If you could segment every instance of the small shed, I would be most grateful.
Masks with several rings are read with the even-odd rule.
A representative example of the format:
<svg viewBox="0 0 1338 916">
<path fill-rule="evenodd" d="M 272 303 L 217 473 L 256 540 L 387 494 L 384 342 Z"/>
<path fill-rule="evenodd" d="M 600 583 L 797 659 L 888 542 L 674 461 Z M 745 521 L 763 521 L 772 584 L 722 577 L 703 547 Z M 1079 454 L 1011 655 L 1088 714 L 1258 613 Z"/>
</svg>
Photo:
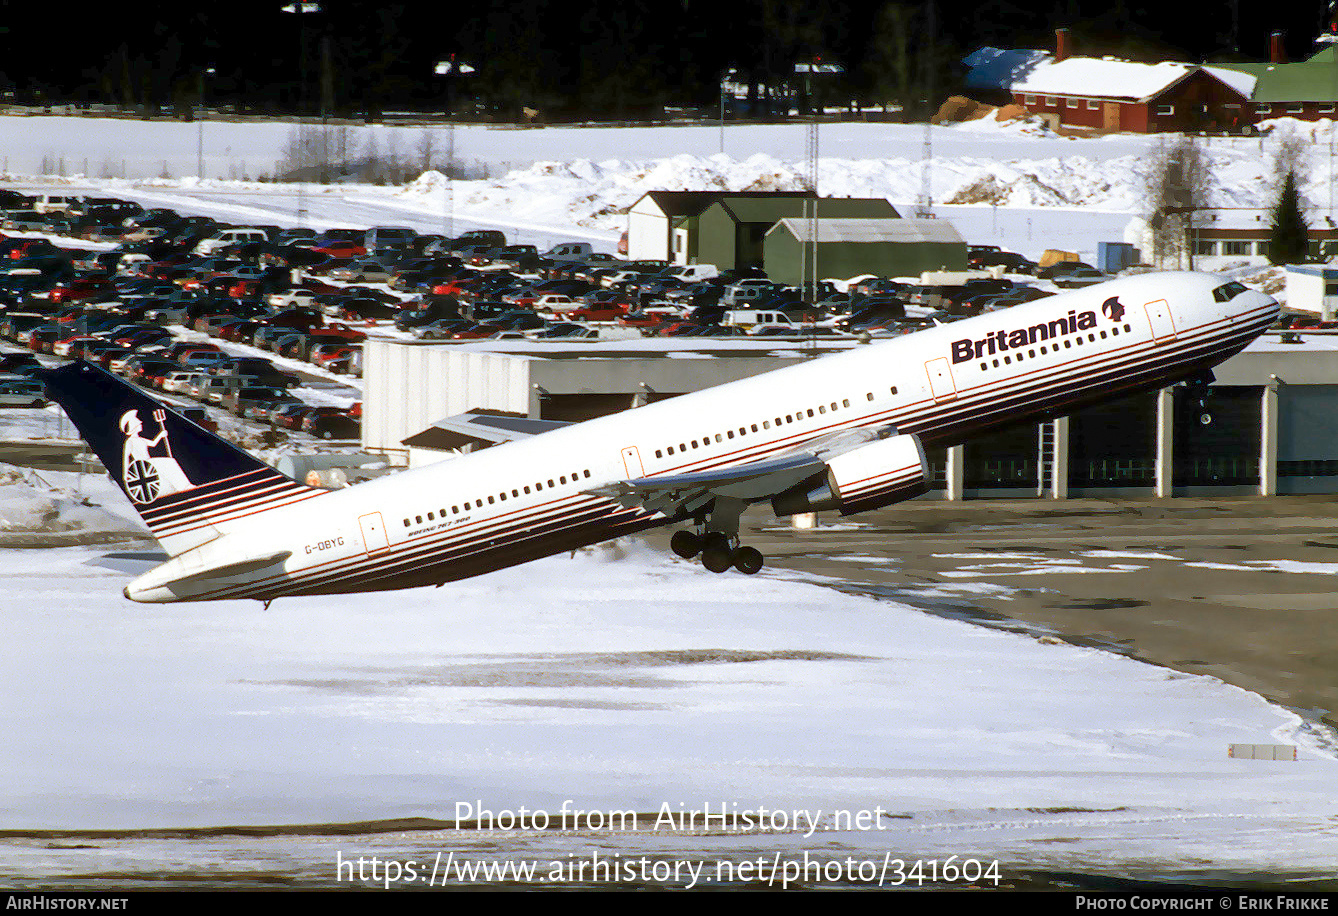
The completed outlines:
<svg viewBox="0 0 1338 916">
<path fill-rule="evenodd" d="M 926 271 L 947 270 L 965 270 L 967 266 L 967 244 L 949 221 L 933 219 L 823 218 L 817 220 L 817 277 L 822 278 L 843 278 L 866 274 L 895 277 L 916 276 Z M 765 271 L 773 281 L 796 285 L 803 282 L 804 267 L 812 241 L 809 220 L 781 219 L 767 234 L 764 243 Z"/>
<path fill-rule="evenodd" d="M 711 191 L 657 191 L 646 192 L 628 211 L 628 259 L 633 260 L 664 260 L 679 264 L 697 263 L 696 248 L 699 218 L 711 205 L 723 200 L 738 202 L 753 200 L 768 202 L 774 207 L 778 201 L 799 201 L 814 196 L 808 191 L 743 192 Z M 778 213 L 767 222 L 768 226 L 785 213 Z"/>
</svg>

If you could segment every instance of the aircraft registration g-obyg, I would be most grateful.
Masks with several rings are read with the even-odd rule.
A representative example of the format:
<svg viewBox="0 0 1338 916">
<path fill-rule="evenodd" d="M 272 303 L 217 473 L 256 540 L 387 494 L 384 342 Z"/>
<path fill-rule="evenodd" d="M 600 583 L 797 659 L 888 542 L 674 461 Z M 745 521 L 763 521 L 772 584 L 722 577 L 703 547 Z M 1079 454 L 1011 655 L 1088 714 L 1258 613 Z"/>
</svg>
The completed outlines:
<svg viewBox="0 0 1338 916">
<path fill-rule="evenodd" d="M 49 395 L 64 408 L 171 558 L 128 584 L 123 594 L 138 602 L 161 602 L 316 595 L 439 585 L 653 527 L 686 522 L 670 541 L 676 554 L 699 558 L 707 570 L 757 572 L 764 558 L 737 538 L 741 511 L 767 501 L 778 516 L 832 510 L 849 515 L 914 497 L 929 489 L 925 446 L 951 446 L 999 427 L 1067 414 L 1086 405 L 1184 381 L 1207 385 L 1212 367 L 1239 351 L 1276 320 L 1280 308 L 1272 298 L 1217 276 L 1194 273 L 1153 273 L 1110 282 L 937 327 L 607 417 L 571 424 L 468 413 L 454 420 L 496 447 L 336 491 L 304 486 L 186 420 L 119 379 L 82 361 L 43 372 Z"/>
</svg>

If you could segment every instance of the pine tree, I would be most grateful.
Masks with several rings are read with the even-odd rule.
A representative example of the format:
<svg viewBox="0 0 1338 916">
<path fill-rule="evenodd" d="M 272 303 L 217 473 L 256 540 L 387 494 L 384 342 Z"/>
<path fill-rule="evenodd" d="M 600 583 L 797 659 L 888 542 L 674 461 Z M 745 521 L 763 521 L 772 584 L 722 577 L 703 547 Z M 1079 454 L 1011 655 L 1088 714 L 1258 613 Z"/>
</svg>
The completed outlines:
<svg viewBox="0 0 1338 916">
<path fill-rule="evenodd" d="M 1309 246 L 1308 234 L 1309 228 L 1301 208 L 1294 172 L 1289 169 L 1283 180 L 1277 203 L 1272 210 L 1269 252 L 1269 261 L 1274 264 L 1300 263 L 1307 259 Z"/>
</svg>

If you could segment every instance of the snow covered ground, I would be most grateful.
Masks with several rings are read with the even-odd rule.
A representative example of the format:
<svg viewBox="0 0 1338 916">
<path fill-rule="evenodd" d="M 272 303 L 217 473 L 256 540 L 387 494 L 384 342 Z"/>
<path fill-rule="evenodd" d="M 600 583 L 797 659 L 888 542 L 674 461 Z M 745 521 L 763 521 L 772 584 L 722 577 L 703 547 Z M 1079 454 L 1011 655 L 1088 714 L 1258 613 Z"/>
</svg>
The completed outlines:
<svg viewBox="0 0 1338 916">
<path fill-rule="evenodd" d="M 895 602 L 853 597 L 789 574 L 718 578 L 633 540 L 431 590 L 277 602 L 144 607 L 121 598 L 123 582 L 152 562 L 145 546 L 99 547 L 108 531 L 141 531 L 105 478 L 0 474 L 0 513 L 9 528 L 65 537 L 66 548 L 0 551 L 0 605 L 6 610 L 0 681 L 10 741 L 0 746 L 0 868 L 7 885 L 148 886 L 200 879 L 334 883 L 340 857 L 426 862 L 439 852 L 479 861 L 571 862 L 600 854 L 675 863 L 853 857 L 886 867 L 889 859 L 998 861 L 1004 883 L 1036 870 L 1212 882 L 1330 876 L 1337 851 L 1334 735 L 1245 691 L 1103 653 L 934 617 Z M 800 127 L 729 128 L 722 158 L 714 128 L 458 130 L 459 156 L 518 166 L 505 177 L 456 185 L 454 223 L 521 227 L 533 241 L 591 237 L 610 249 L 623 225 L 617 211 L 653 187 L 793 186 L 804 146 Z M 1032 255 L 1049 246 L 1092 252 L 1098 239 L 1118 240 L 1135 207 L 1136 173 L 1156 138 L 1061 139 L 1025 129 L 974 124 L 935 132 L 935 198 L 1005 186 L 996 203 L 940 206 L 972 241 L 993 241 Z M 194 170 L 196 127 L 184 125 L 0 117 L 0 144 L 11 179 L 34 184 L 42 157 L 64 157 L 67 176 L 79 161 L 139 157 L 176 176 Z M 824 126 L 822 191 L 913 201 L 919 186 L 917 128 L 871 125 Z M 294 222 L 294 189 L 249 182 L 83 178 L 70 184 L 244 221 Z M 440 179 L 429 175 L 409 188 L 308 188 L 304 198 L 313 225 L 407 224 L 430 232 L 445 219 Z M 636 832 L 607 829 L 445 829 L 398 820 L 543 810 L 552 826 L 567 807 L 645 813 Z M 286 127 L 206 124 L 209 175 L 226 174 L 226 159 L 277 160 Z M 1212 141 L 1230 199 L 1262 202 L 1264 158 L 1258 141 Z M 771 811 L 770 830 L 685 829 L 662 814 Z M 1294 744 L 1296 762 L 1228 759 L 1230 743 Z M 58 436 L 58 416 L 17 422 L 13 437 Z M 400 830 L 343 827 L 290 831 L 272 825 L 341 824 L 391 820 Z M 271 825 L 254 831 L 152 832 L 226 825 Z M 967 576 L 950 585 L 961 596 L 977 586 Z"/>
<path fill-rule="evenodd" d="M 518 239 L 546 246 L 564 240 L 590 240 L 610 251 L 626 224 L 625 210 L 646 191 L 660 189 L 794 189 L 805 172 L 806 128 L 802 125 L 729 125 L 723 132 L 711 125 L 614 129 L 595 127 L 516 129 L 475 126 L 455 128 L 455 160 L 489 171 L 488 179 L 455 182 L 448 204 L 440 175 L 430 172 L 406 187 L 308 185 L 302 190 L 253 180 L 274 172 L 292 128 L 287 124 L 208 122 L 203 125 L 59 117 L 0 117 L 0 166 L 9 182 L 54 182 L 101 189 L 156 205 L 181 206 L 233 221 L 295 224 L 301 208 L 313 226 L 406 224 L 425 232 L 485 225 L 509 228 Z M 988 118 L 933 129 L 930 178 L 936 210 L 972 242 L 1003 244 L 1032 257 L 1053 246 L 1094 258 L 1097 240 L 1121 241 L 1131 218 L 1144 208 L 1144 174 L 1163 136 L 1121 135 L 1084 139 L 1056 136 L 1029 122 L 1000 123 Z M 903 207 L 914 206 L 923 184 L 923 128 L 914 124 L 824 124 L 820 134 L 819 190 L 823 195 L 885 197 Z M 1212 204 L 1248 215 L 1272 205 L 1271 158 L 1288 135 L 1303 139 L 1308 177 L 1301 185 L 1314 221 L 1331 214 L 1330 179 L 1333 169 L 1328 126 L 1278 119 L 1261 138 L 1205 138 L 1215 183 Z M 407 127 L 348 127 L 346 146 L 412 159 L 429 133 L 439 154 L 445 147 L 444 130 Z M 204 178 L 198 176 L 197 147 L 203 136 Z"/>
<path fill-rule="evenodd" d="M 942 619 L 898 603 L 847 596 L 789 573 L 717 578 L 632 539 L 433 590 L 306 600 L 155 606 L 125 602 L 120 586 L 152 562 L 151 545 L 87 546 L 80 532 L 143 531 L 105 478 L 0 474 L 0 507 L 9 528 L 63 533 L 75 547 L 0 551 L 0 593 L 8 595 L 0 688 L 10 740 L 0 747 L 0 869 L 9 886 L 106 878 L 109 886 L 149 886 L 223 870 L 252 878 L 276 870 L 297 881 L 334 883 L 336 855 L 423 861 L 439 850 L 477 861 L 553 863 L 599 853 L 712 863 L 757 858 L 871 861 L 961 858 L 997 863 L 1004 884 L 1037 871 L 1224 882 L 1326 876 L 1338 849 L 1334 820 L 1335 736 L 1246 691 L 1100 652 Z M 553 829 L 565 809 L 638 812 L 640 830 Z M 721 810 L 771 818 L 764 832 L 737 821 L 685 830 L 670 814 Z M 294 832 L 275 825 L 409 822 L 420 817 L 463 828 L 408 831 L 351 826 Z M 1296 762 L 1228 759 L 1230 743 L 1295 745 Z M 472 822 L 482 811 L 513 818 L 524 808 L 532 820 L 481 831 Z M 257 832 L 154 833 L 154 828 L 209 828 L 267 824 Z M 537 811 L 552 819 L 548 830 L 533 829 Z"/>
</svg>

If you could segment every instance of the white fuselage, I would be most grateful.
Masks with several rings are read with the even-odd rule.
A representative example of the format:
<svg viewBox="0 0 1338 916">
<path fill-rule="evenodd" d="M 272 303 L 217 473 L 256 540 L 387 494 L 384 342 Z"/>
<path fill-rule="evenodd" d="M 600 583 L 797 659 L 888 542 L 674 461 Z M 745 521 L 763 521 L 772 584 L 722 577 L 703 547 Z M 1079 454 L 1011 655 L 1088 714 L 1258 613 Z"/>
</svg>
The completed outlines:
<svg viewBox="0 0 1338 916">
<path fill-rule="evenodd" d="M 395 588 L 455 580 L 675 520 L 587 491 L 619 481 L 705 471 L 757 462 L 842 429 L 891 427 L 936 446 L 953 445 L 992 429 L 1038 417 L 1062 415 L 1090 403 L 1162 386 L 1204 371 L 1238 351 L 1276 319 L 1279 307 L 1269 296 L 1247 291 L 1220 302 L 1223 279 L 1202 274 L 1162 273 L 1120 280 L 929 329 L 689 395 L 563 428 L 275 509 L 232 523 L 218 540 L 164 564 L 132 583 L 126 596 L 143 601 L 257 598 Z M 286 555 L 283 562 L 225 577 L 187 578 L 193 569 L 225 567 L 231 559 Z"/>
</svg>

